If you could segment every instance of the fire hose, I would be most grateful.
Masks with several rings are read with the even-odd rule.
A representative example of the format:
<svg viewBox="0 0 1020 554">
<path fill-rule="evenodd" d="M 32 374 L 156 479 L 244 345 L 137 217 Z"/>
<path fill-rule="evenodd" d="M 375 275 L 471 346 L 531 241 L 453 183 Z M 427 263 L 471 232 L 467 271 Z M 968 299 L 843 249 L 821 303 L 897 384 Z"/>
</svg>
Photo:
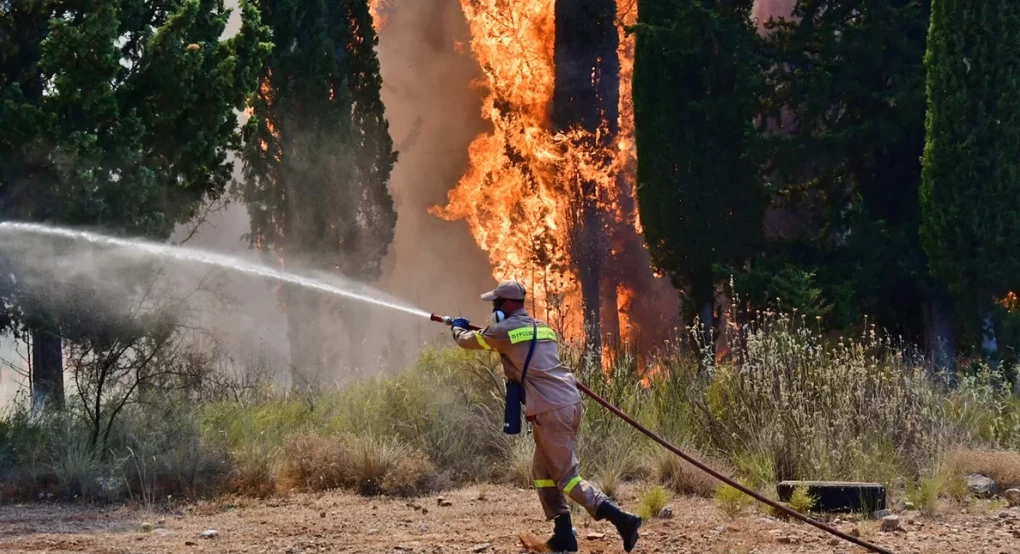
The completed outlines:
<svg viewBox="0 0 1020 554">
<path fill-rule="evenodd" d="M 578 389 L 593 400 L 660 445 L 716 479 L 769 506 L 774 509 L 791 517 L 813 526 L 825 532 L 879 554 L 893 554 L 891 551 L 848 534 L 798 512 L 778 502 L 772 500 L 716 471 L 695 458 L 687 454 L 674 445 L 650 430 L 593 391 L 581 382 L 577 382 Z M 433 314 L 430 320 L 451 325 L 452 318 Z M 469 330 L 480 331 L 480 327 L 469 325 Z"/>
</svg>

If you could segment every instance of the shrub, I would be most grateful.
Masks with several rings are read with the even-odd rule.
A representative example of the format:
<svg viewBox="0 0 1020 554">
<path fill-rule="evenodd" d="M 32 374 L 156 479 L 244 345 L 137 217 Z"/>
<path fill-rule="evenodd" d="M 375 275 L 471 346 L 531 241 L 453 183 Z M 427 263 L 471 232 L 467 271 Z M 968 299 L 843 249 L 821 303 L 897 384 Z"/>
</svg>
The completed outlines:
<svg viewBox="0 0 1020 554">
<path fill-rule="evenodd" d="M 722 512 L 732 518 L 734 518 L 741 514 L 753 504 L 754 500 L 736 488 L 722 483 L 716 490 L 715 497 L 716 504 Z"/>
<path fill-rule="evenodd" d="M 651 458 L 655 466 L 657 480 L 678 494 L 711 497 L 715 492 L 717 485 L 716 479 L 682 458 L 664 449 L 656 448 Z M 705 464 L 719 471 L 723 465 L 717 461 Z M 686 453 L 690 454 L 704 463 L 705 459 L 690 449 L 686 449 Z M 732 475 L 732 471 L 723 468 L 722 473 Z"/>
<path fill-rule="evenodd" d="M 637 509 L 638 513 L 644 520 L 648 520 L 658 515 L 669 503 L 673 499 L 668 491 L 660 485 L 656 485 L 649 488 L 643 492 Z"/>
<path fill-rule="evenodd" d="M 816 498 L 811 495 L 810 494 L 807 487 L 799 486 L 792 491 L 791 497 L 788 503 L 792 509 L 802 514 L 805 514 L 813 510 L 816 504 Z"/>
<path fill-rule="evenodd" d="M 242 495 L 263 498 L 271 496 L 277 491 L 276 466 L 280 448 L 271 445 L 255 442 L 241 447 L 231 452 L 230 458 L 233 468 L 228 483 L 228 491 Z"/>
<path fill-rule="evenodd" d="M 287 438 L 285 450 L 287 454 L 284 464 L 284 475 L 291 482 L 311 491 L 318 491 L 351 486 L 354 479 L 351 454 L 341 437 L 335 436 L 328 437 L 306 432 L 294 434 Z"/>
</svg>

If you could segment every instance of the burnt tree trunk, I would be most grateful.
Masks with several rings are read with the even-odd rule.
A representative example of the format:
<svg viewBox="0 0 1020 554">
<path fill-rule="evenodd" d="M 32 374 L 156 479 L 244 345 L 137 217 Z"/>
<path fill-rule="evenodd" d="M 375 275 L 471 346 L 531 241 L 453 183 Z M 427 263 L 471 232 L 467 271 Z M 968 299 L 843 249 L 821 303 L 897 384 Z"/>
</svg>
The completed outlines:
<svg viewBox="0 0 1020 554">
<path fill-rule="evenodd" d="M 33 329 L 32 334 L 32 371 L 31 376 L 33 409 L 63 409 L 64 405 L 63 363 L 62 354 L 62 341 L 60 336 L 43 329 Z"/>
<path fill-rule="evenodd" d="M 610 146 L 618 131 L 619 87 L 618 31 L 615 25 L 616 11 L 615 0 L 555 0 L 555 85 L 551 118 L 554 131 L 584 130 L 581 146 L 593 149 Z M 578 174 L 564 177 L 576 181 L 564 184 L 573 194 L 572 256 L 581 286 L 587 345 L 597 356 L 601 356 L 601 282 L 608 255 L 604 237 L 606 217 L 601 211 L 601 197 L 603 193 L 596 182 L 585 180 Z M 606 148 L 607 165 L 610 150 Z"/>
</svg>

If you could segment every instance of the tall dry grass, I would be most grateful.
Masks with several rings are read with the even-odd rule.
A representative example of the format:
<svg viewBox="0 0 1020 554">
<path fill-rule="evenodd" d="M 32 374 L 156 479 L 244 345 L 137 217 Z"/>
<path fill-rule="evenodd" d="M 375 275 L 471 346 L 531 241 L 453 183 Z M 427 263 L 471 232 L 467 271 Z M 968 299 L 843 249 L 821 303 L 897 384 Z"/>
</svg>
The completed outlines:
<svg viewBox="0 0 1020 554">
<path fill-rule="evenodd" d="M 531 437 L 502 434 L 503 380 L 497 356 L 438 346 L 424 351 L 413 366 L 399 373 L 301 393 L 259 394 L 159 394 L 125 410 L 104 452 L 82 452 L 71 439 L 83 431 L 74 413 L 38 418 L 17 410 L 0 418 L 0 493 L 5 498 L 33 498 L 39 493 L 130 498 L 146 503 L 232 492 L 262 496 L 292 489 L 320 490 L 338 488 L 370 494 L 418 495 L 456 483 L 507 482 L 530 487 Z M 951 480 L 933 478 L 951 464 L 954 472 L 981 471 L 1010 483 L 1020 480 L 1003 451 L 1020 447 L 1020 406 L 1002 375 L 984 366 L 966 367 L 956 388 L 949 388 L 932 375 L 919 353 L 872 330 L 833 342 L 796 314 L 762 313 L 753 321 L 728 330 L 729 352 L 719 360 L 698 343 L 699 330 L 662 345 L 656 355 L 639 361 L 624 344 L 605 367 L 573 345 L 564 347 L 563 360 L 595 391 L 671 441 L 753 487 L 768 490 L 780 479 L 848 479 L 913 484 L 919 498 L 944 495 Z M 714 481 L 657 446 L 587 398 L 578 447 L 582 475 L 614 493 L 626 481 L 655 480 L 675 493 L 730 498 Z M 953 465 L 946 461 L 953 451 L 961 452 Z"/>
</svg>

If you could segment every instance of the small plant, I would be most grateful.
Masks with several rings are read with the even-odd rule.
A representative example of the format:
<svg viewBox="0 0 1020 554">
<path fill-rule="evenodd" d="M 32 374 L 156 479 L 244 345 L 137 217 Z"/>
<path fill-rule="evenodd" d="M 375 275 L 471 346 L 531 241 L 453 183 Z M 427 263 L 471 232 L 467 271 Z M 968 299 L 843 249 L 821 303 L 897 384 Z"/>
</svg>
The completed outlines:
<svg viewBox="0 0 1020 554">
<path fill-rule="evenodd" d="M 731 518 L 734 518 L 740 515 L 752 505 L 753 500 L 738 489 L 729 485 L 723 484 L 716 489 L 715 497 L 716 503 L 720 510 Z"/>
<path fill-rule="evenodd" d="M 810 494 L 807 487 L 803 486 L 799 486 L 794 488 L 788 503 L 790 507 L 801 514 L 805 514 L 813 510 L 818 500 Z"/>
<path fill-rule="evenodd" d="M 672 500 L 672 496 L 665 488 L 660 485 L 655 485 L 646 490 L 642 495 L 638 507 L 638 513 L 643 519 L 648 520 L 658 515 L 668 504 Z"/>
</svg>

